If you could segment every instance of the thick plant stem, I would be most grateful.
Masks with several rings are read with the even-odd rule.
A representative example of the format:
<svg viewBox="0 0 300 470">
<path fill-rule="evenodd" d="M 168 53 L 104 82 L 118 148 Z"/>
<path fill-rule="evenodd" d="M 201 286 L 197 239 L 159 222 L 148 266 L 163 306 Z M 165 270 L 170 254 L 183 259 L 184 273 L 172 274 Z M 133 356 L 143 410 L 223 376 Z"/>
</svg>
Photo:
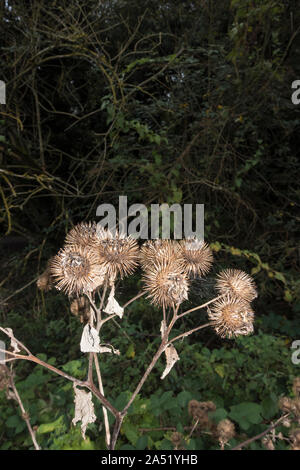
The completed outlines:
<svg viewBox="0 0 300 470">
<path fill-rule="evenodd" d="M 108 450 L 110 447 L 111 438 L 110 431 L 108 417 L 107 409 L 103 406 L 102 405 L 104 419 L 106 438 L 106 443 Z M 100 368 L 98 360 L 98 357 L 96 353 L 94 353 L 94 358 L 97 376 L 98 380 L 99 388 L 100 393 L 104 396 L 104 391 L 101 374 Z"/>
</svg>

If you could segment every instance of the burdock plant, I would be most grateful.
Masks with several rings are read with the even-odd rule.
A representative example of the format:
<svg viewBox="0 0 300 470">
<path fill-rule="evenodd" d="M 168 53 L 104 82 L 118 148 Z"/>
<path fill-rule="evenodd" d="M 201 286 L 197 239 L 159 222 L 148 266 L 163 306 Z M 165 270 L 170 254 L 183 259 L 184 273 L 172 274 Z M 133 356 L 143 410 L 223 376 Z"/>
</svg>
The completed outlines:
<svg viewBox="0 0 300 470">
<path fill-rule="evenodd" d="M 81 381 L 44 362 L 31 353 L 28 348 L 15 338 L 11 329 L 0 328 L 11 340 L 12 351 L 5 351 L 6 362 L 21 359 L 34 362 L 73 382 L 74 387 L 75 415 L 72 423 L 81 422 L 81 430 L 84 438 L 88 424 L 96 420 L 92 398 L 98 399 L 102 403 L 107 449 L 114 450 L 123 421 L 130 407 L 158 360 L 164 353 L 166 364 L 161 380 L 165 378 L 179 358 L 175 346 L 176 342 L 206 327 L 212 327 L 221 338 L 233 338 L 240 335 L 247 335 L 253 332 L 254 313 L 249 303 L 258 295 L 253 279 L 244 272 L 234 269 L 228 269 L 217 275 L 216 284 L 217 296 L 203 304 L 184 310 L 183 305 L 188 301 L 191 284 L 207 275 L 213 263 L 213 256 L 208 244 L 195 238 L 178 241 L 170 240 L 161 240 L 147 241 L 140 247 L 135 239 L 118 232 L 112 233 L 93 222 L 78 224 L 67 234 L 64 245 L 57 255 L 49 260 L 46 270 L 40 277 L 37 283 L 40 289 L 47 290 L 53 287 L 64 292 L 70 299 L 72 312 L 78 316 L 84 325 L 79 349 L 88 356 L 88 366 L 86 380 Z M 158 348 L 123 409 L 119 411 L 106 399 L 98 356 L 105 353 L 120 354 L 111 344 L 100 342 L 105 336 L 104 325 L 116 317 L 122 318 L 127 307 L 143 295 L 161 309 L 160 331 L 161 341 Z M 143 286 L 142 290 L 124 305 L 120 306 L 116 298 L 116 281 L 132 274 L 141 265 Z M 207 308 L 208 321 L 176 336 L 172 332 L 175 323 L 185 316 L 199 309 Z M 112 414 L 115 419 L 112 430 L 109 424 L 108 413 Z M 98 384 L 94 383 L 93 373 L 95 367 Z M 32 430 L 31 435 L 37 448 L 35 437 Z"/>
</svg>

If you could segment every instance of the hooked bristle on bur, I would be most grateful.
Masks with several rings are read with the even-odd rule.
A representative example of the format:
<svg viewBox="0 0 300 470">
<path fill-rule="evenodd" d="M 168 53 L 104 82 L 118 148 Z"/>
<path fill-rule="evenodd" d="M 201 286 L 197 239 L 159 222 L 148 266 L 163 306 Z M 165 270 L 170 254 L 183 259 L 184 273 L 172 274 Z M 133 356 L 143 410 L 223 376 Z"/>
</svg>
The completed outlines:
<svg viewBox="0 0 300 470">
<path fill-rule="evenodd" d="M 208 244 L 201 240 L 194 238 L 183 240 L 180 243 L 180 264 L 184 270 L 190 276 L 195 277 L 198 275 L 202 277 L 208 273 L 212 265 L 213 261 L 213 257 L 212 252 Z"/>
<path fill-rule="evenodd" d="M 168 239 L 158 239 L 146 241 L 142 246 L 140 252 L 140 262 L 144 270 L 146 270 L 157 263 L 164 261 L 173 262 L 177 261 L 179 250 L 179 244 L 177 241 Z"/>
<path fill-rule="evenodd" d="M 254 313 L 250 306 L 250 304 L 241 300 L 235 299 L 228 296 L 215 302 L 214 301 L 212 308 L 208 310 L 208 316 L 211 323 L 217 334 L 222 337 L 232 338 L 241 335 L 247 335 L 253 332 Z"/>
<path fill-rule="evenodd" d="M 103 284 L 106 270 L 103 266 L 99 265 L 99 260 L 96 251 L 89 247 L 85 247 L 81 245 L 74 245 L 70 246 L 65 246 L 52 260 L 50 264 L 50 271 L 55 283 L 55 287 L 69 295 L 73 294 L 76 295 L 83 293 L 91 292 L 101 285 Z"/>
<path fill-rule="evenodd" d="M 96 241 L 97 225 L 95 222 L 81 222 L 72 228 L 68 233 L 66 237 L 65 242 L 66 246 L 76 246 L 80 245 L 87 246 L 94 246 Z"/>
<path fill-rule="evenodd" d="M 148 293 L 148 298 L 150 298 L 152 303 L 160 306 L 169 307 L 180 304 L 184 301 L 188 299 L 188 288 L 189 288 L 187 276 L 178 267 L 178 265 L 167 260 L 163 260 L 151 266 L 146 270 L 143 277 L 144 283 L 144 291 Z"/>
<path fill-rule="evenodd" d="M 246 273 L 240 270 L 236 269 L 228 269 L 223 271 L 217 275 L 217 281 L 216 288 L 220 294 L 229 294 L 232 298 L 241 299 L 247 302 L 250 302 L 257 297 L 257 293 L 255 284 L 253 279 Z"/>
<path fill-rule="evenodd" d="M 98 236 L 97 247 L 97 251 L 99 258 L 99 262 L 101 265 L 106 267 L 109 280 L 113 282 L 119 273 L 121 278 L 132 274 L 138 265 L 139 253 L 139 248 L 136 240 L 117 231 L 114 235 L 108 230 L 102 230 Z"/>
</svg>

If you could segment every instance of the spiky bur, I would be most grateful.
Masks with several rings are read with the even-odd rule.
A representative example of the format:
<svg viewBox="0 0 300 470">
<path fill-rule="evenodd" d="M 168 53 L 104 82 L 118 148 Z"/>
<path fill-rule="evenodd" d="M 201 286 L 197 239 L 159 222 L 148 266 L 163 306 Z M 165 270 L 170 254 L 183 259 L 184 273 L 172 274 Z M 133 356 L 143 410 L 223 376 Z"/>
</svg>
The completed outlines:
<svg viewBox="0 0 300 470">
<path fill-rule="evenodd" d="M 203 241 L 199 240 L 195 238 L 188 238 L 190 239 L 182 240 L 179 244 L 180 248 L 179 257 L 180 264 L 183 270 L 190 276 L 194 277 L 198 276 L 202 277 L 208 273 L 212 265 L 213 261 L 213 257 L 212 252 L 208 244 Z"/>
<path fill-rule="evenodd" d="M 151 302 L 159 306 L 168 307 L 181 304 L 183 301 L 188 299 L 188 280 L 186 274 L 181 271 L 176 263 L 173 263 L 167 260 L 163 260 L 153 265 L 146 270 L 143 276 L 144 286 L 144 291 L 148 293 L 147 297 L 151 299 Z"/>
<path fill-rule="evenodd" d="M 213 423 L 208 413 L 216 410 L 216 405 L 212 401 L 204 402 L 200 402 L 196 400 L 190 400 L 188 404 L 188 411 L 189 415 L 193 418 L 193 421 L 197 421 L 198 426 L 203 429 L 213 429 Z"/>
<path fill-rule="evenodd" d="M 246 273 L 240 270 L 234 269 L 228 269 L 223 271 L 217 275 L 217 280 L 216 287 L 220 294 L 229 294 L 232 298 L 241 299 L 247 302 L 250 302 L 257 297 L 257 292 L 255 284 L 253 279 Z"/>
<path fill-rule="evenodd" d="M 247 335 L 253 332 L 254 313 L 250 306 L 250 304 L 241 300 L 235 299 L 228 296 L 215 302 L 214 301 L 212 308 L 208 310 L 208 316 L 211 323 L 217 334 L 222 337 L 232 338 L 241 335 Z"/>
<path fill-rule="evenodd" d="M 132 274 L 138 265 L 139 253 L 139 248 L 136 240 L 117 231 L 114 235 L 108 230 L 98 230 L 96 249 L 98 254 L 99 263 L 107 269 L 107 277 L 113 283 L 118 275 L 122 278 L 131 274 Z"/>
<path fill-rule="evenodd" d="M 48 291 L 52 289 L 54 286 L 53 279 L 51 273 L 50 266 L 53 259 L 53 258 L 54 257 L 50 258 L 47 264 L 47 266 L 44 272 L 38 277 L 37 282 L 37 286 L 40 290 L 44 291 Z"/>
<path fill-rule="evenodd" d="M 292 443 L 291 450 L 300 450 L 300 428 L 295 428 L 290 432 L 289 436 Z"/>
<path fill-rule="evenodd" d="M 103 284 L 106 271 L 104 267 L 99 265 L 99 260 L 96 251 L 89 247 L 84 247 L 81 245 L 73 245 L 71 246 L 65 246 L 52 260 L 50 264 L 50 271 L 55 283 L 56 288 L 63 291 L 70 296 L 71 294 L 78 296 L 79 294 L 91 292 L 101 285 Z"/>
<path fill-rule="evenodd" d="M 162 239 L 155 240 L 149 240 L 144 243 L 141 248 L 140 253 L 140 262 L 144 270 L 146 270 L 152 266 L 163 261 L 173 262 L 177 260 L 180 248 L 179 244 L 176 240 Z"/>
<path fill-rule="evenodd" d="M 221 446 L 222 446 L 223 449 L 226 443 L 227 444 L 229 440 L 233 438 L 235 435 L 235 427 L 233 422 L 232 422 L 228 419 L 224 419 L 219 422 L 217 426 L 216 433 Z"/>
<path fill-rule="evenodd" d="M 76 246 L 80 245 L 85 246 L 94 246 L 96 242 L 97 226 L 96 222 L 81 222 L 71 229 L 67 235 L 65 241 L 65 246 Z"/>
<path fill-rule="evenodd" d="M 296 377 L 293 382 L 293 386 L 292 389 L 295 396 L 296 397 L 300 398 L 300 377 Z"/>
</svg>

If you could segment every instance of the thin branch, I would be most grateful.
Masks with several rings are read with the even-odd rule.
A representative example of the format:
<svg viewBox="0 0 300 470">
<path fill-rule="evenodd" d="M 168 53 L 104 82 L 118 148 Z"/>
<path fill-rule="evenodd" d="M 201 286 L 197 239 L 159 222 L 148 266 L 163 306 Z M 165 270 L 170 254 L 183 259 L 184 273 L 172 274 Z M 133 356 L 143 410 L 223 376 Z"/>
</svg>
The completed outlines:
<svg viewBox="0 0 300 470">
<path fill-rule="evenodd" d="M 9 374 L 10 380 L 10 384 L 9 384 L 13 391 L 14 395 L 14 397 L 18 403 L 22 413 L 22 417 L 26 424 L 35 448 L 35 450 L 41 450 L 37 442 L 35 434 L 31 426 L 29 414 L 26 411 L 23 405 L 22 401 L 15 385 L 13 375 L 13 371 L 11 370 Z"/>
<path fill-rule="evenodd" d="M 104 406 L 102 406 L 104 419 L 105 428 L 106 436 L 106 444 L 108 449 L 109 449 L 111 438 L 109 424 L 107 410 Z M 94 354 L 94 358 L 97 376 L 98 380 L 99 388 L 100 393 L 104 396 L 104 390 L 103 385 L 100 368 L 98 360 L 98 357 L 96 353 L 92 353 Z"/>
<path fill-rule="evenodd" d="M 266 430 L 259 434 L 243 442 L 231 449 L 232 450 L 237 450 L 241 449 L 245 446 L 261 438 L 267 434 L 272 430 L 278 426 L 281 422 L 289 416 L 289 413 L 285 414 L 287 415 L 284 415 L 280 418 L 273 424 L 269 426 Z"/>
<path fill-rule="evenodd" d="M 168 345 L 171 344 L 176 341 L 190 335 L 191 334 L 199 330 L 209 326 L 212 324 L 208 323 L 207 323 L 200 326 L 188 331 L 177 336 L 168 342 Z"/>
<path fill-rule="evenodd" d="M 224 297 L 224 294 L 222 294 L 211 300 L 207 302 L 206 303 L 188 310 L 182 313 L 177 317 L 178 319 L 181 318 L 186 315 L 190 313 L 199 309 L 205 308 L 205 307 L 214 302 Z"/>
</svg>

